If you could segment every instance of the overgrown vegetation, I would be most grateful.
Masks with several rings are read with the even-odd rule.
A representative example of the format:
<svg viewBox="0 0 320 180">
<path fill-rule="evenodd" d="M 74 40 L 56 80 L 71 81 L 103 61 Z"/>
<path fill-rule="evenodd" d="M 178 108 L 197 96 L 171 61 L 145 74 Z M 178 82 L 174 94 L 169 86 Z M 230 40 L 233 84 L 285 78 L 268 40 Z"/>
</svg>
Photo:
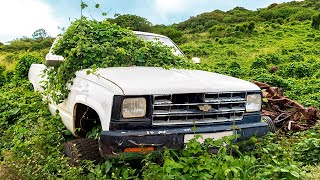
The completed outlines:
<svg viewBox="0 0 320 180">
<path fill-rule="evenodd" d="M 6 66 L 7 69 L 12 69 L 14 68 L 17 61 L 27 53 L 31 53 L 41 57 L 43 59 L 51 46 L 54 39 L 54 38 L 51 37 L 47 35 L 46 31 L 44 29 L 41 29 L 37 30 L 33 33 L 32 38 L 27 37 L 23 37 L 19 39 L 16 39 L 11 41 L 7 44 L 0 43 L 0 64 Z"/>
<path fill-rule="evenodd" d="M 104 162 L 98 165 L 86 161 L 78 167 L 70 167 L 62 153 L 63 143 L 71 138 L 70 133 L 66 130 L 58 117 L 51 117 L 47 109 L 47 105 L 41 101 L 41 95 L 33 91 L 26 79 L 26 73 L 31 63 L 43 61 L 43 55 L 49 46 L 42 46 L 39 51 L 24 55 L 26 49 L 15 45 L 14 41 L 8 45 L 0 45 L 0 63 L 7 66 L 0 66 L 0 133 L 0 179 L 17 179 L 23 177 L 27 179 L 104 179 L 108 178 L 121 179 L 226 179 L 316 179 L 320 177 L 319 162 L 320 140 L 320 131 L 319 126 L 305 132 L 269 135 L 262 140 L 251 138 L 252 149 L 241 149 L 248 146 L 240 146 L 227 137 L 224 141 L 229 145 L 228 149 L 219 141 L 207 140 L 203 146 L 193 139 L 183 151 L 164 150 L 157 159 L 150 154 L 139 163 L 133 165 L 122 159 Z M 202 57 L 201 69 L 233 76 L 249 80 L 258 80 L 285 89 L 285 95 L 300 102 L 304 105 L 320 107 L 320 84 L 319 59 L 320 33 L 317 23 L 317 19 L 320 8 L 320 2 L 313 0 L 307 0 L 302 2 L 293 2 L 281 4 L 273 4 L 266 8 L 252 11 L 239 7 L 226 12 L 216 10 L 193 17 L 186 21 L 169 26 L 148 24 L 152 31 L 175 37 L 188 57 Z M 55 99 L 61 101 L 69 90 L 64 87 L 54 87 L 55 83 L 67 84 L 72 79 L 75 69 L 70 70 L 71 75 L 66 75 L 67 70 L 79 65 L 82 69 L 115 66 L 143 65 L 158 66 L 189 66 L 187 61 L 171 55 L 170 49 L 164 48 L 159 44 L 146 43 L 138 39 L 129 31 L 113 25 L 105 21 L 99 22 L 83 19 L 83 30 L 75 32 L 76 25 L 81 21 L 76 21 L 66 32 L 55 51 L 67 57 L 66 64 L 51 70 L 49 74 L 59 73 L 59 78 L 51 79 L 50 90 L 60 90 L 64 95 Z M 106 42 L 101 46 L 109 51 L 93 45 L 89 38 L 99 41 L 108 36 L 114 37 L 115 33 L 119 36 L 110 42 Z M 209 154 L 207 150 L 213 146 L 219 149 L 218 154 Z M 97 29 L 101 28 L 105 31 L 95 31 L 89 36 L 85 36 L 91 27 Z M 11 62 L 15 68 L 10 67 L 5 59 Z M 15 48 L 23 51 L 16 54 Z M 86 51 L 78 54 L 80 48 Z M 110 51 L 114 54 L 104 54 Z M 127 24 L 121 26 L 132 26 Z M 133 16 L 123 16 L 133 18 Z"/>
<path fill-rule="evenodd" d="M 132 31 L 122 28 L 107 21 L 100 21 L 88 20 L 85 18 L 76 21 L 68 28 L 63 37 L 59 40 L 54 48 L 54 53 L 65 57 L 65 61 L 59 66 L 52 68 L 47 71 L 48 79 L 46 90 L 52 97 L 55 102 L 61 102 L 68 96 L 69 90 L 67 84 L 71 83 L 75 76 L 75 72 L 81 70 L 90 68 L 94 70 L 97 68 L 124 66 L 152 66 L 168 68 L 171 67 L 189 67 L 191 64 L 188 60 L 173 54 L 171 48 L 165 46 L 159 42 L 154 42 L 146 41 L 134 35 Z M 79 26 L 81 27 L 79 31 Z"/>
</svg>

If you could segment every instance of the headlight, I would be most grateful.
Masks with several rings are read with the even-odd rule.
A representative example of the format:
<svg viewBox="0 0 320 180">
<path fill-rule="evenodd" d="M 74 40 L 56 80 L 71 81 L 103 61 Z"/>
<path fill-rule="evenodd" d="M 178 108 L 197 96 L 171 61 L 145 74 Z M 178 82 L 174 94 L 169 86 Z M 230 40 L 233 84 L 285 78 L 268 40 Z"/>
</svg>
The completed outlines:
<svg viewBox="0 0 320 180">
<path fill-rule="evenodd" d="M 260 111 L 261 109 L 262 102 L 261 95 L 259 94 L 249 94 L 251 95 L 247 95 L 246 111 L 247 112 L 253 112 Z"/>
<path fill-rule="evenodd" d="M 124 118 L 135 118 L 144 117 L 146 114 L 146 99 L 144 98 L 128 98 L 123 100 L 122 109 L 122 114 Z"/>
</svg>

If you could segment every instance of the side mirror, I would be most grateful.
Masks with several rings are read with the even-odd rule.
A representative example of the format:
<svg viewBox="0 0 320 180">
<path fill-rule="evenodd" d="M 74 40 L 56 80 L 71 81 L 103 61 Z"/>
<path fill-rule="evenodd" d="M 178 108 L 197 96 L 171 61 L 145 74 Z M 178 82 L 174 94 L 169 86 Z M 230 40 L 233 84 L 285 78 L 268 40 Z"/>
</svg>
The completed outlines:
<svg viewBox="0 0 320 180">
<path fill-rule="evenodd" d="M 46 65 L 49 66 L 54 66 L 60 64 L 62 61 L 63 63 L 64 58 L 62 56 L 56 55 L 55 55 L 50 52 L 50 54 L 49 52 L 46 56 Z"/>
<path fill-rule="evenodd" d="M 200 64 L 201 60 L 201 59 L 197 57 L 193 57 L 192 60 L 195 64 Z"/>
</svg>

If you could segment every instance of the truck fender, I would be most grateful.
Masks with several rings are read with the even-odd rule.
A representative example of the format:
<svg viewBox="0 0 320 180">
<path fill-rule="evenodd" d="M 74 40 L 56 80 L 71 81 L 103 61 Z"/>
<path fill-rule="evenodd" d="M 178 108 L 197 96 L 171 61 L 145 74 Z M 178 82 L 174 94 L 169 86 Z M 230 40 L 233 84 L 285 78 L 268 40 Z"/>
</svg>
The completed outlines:
<svg viewBox="0 0 320 180">
<path fill-rule="evenodd" d="M 76 116 L 76 105 L 78 104 L 82 104 L 87 106 L 93 109 L 98 115 L 99 116 L 103 132 L 104 131 L 108 131 L 109 129 L 110 120 L 111 114 L 111 109 L 109 113 L 108 108 L 104 108 L 102 104 L 96 100 L 87 96 L 83 95 L 79 95 L 75 97 L 75 102 L 72 107 L 73 107 L 73 111 L 72 115 L 73 119 L 73 127 L 74 133 L 76 130 L 75 124 Z M 110 102 L 110 107 L 112 107 L 112 102 Z"/>
</svg>

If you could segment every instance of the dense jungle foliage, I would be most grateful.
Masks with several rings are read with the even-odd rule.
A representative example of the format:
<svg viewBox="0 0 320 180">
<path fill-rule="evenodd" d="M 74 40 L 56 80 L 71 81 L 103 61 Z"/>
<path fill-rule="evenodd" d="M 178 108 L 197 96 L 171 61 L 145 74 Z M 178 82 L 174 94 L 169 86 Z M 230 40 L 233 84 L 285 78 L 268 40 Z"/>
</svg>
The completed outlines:
<svg viewBox="0 0 320 180">
<path fill-rule="evenodd" d="M 123 158 L 106 161 L 100 164 L 96 165 L 91 162 L 85 162 L 77 167 L 68 166 L 68 160 L 63 154 L 63 143 L 71 139 L 70 132 L 66 130 L 59 118 L 50 116 L 46 103 L 42 102 L 42 96 L 38 93 L 33 91 L 32 87 L 26 78 L 30 64 L 44 62 L 44 56 L 52 42 L 52 38 L 45 37 L 38 39 L 24 38 L 13 41 L 7 45 L 0 44 L 0 151 L 0 179 L 109 179 L 182 179 L 320 179 L 320 173 L 320 128 L 316 127 L 305 132 L 268 135 L 263 140 L 252 138 L 248 145 L 234 144 L 231 137 L 217 141 L 207 140 L 203 146 L 194 140 L 189 143 L 186 149 L 179 151 L 166 150 L 156 155 L 148 155 L 138 163 L 133 163 Z M 137 30 L 151 29 L 149 31 L 167 35 L 176 41 L 188 57 L 199 57 L 203 60 L 200 66 L 192 67 L 233 76 L 248 80 L 258 80 L 285 89 L 285 95 L 308 106 L 320 107 L 320 60 L 319 56 L 320 52 L 320 2 L 312 0 L 279 4 L 272 4 L 266 8 L 253 11 L 238 7 L 226 12 L 217 10 L 192 17 L 186 21 L 168 26 L 162 25 L 153 25 L 145 19 L 132 15 L 117 15 L 111 22 L 117 22 L 122 26 Z M 147 63 L 149 58 L 138 58 L 129 52 L 149 54 L 149 50 L 144 50 L 142 46 L 155 48 L 156 52 L 164 52 L 164 57 L 172 57 L 171 65 L 176 66 L 176 60 L 181 60 L 168 54 L 169 50 L 158 44 L 145 44 L 137 39 L 128 31 L 106 22 L 96 24 L 89 20 L 85 20 L 85 27 L 99 25 L 114 28 L 98 35 L 93 32 L 92 37 L 98 38 L 107 36 L 109 32 L 122 33 L 123 41 L 113 46 L 106 44 L 105 48 L 116 48 L 114 58 L 97 64 L 89 57 L 86 62 L 80 61 L 80 57 L 74 56 L 78 61 L 69 61 L 86 64 L 84 68 L 115 66 L 114 62 L 119 56 L 130 58 L 122 65 L 130 65 L 134 62 Z M 87 47 L 87 44 L 77 44 L 77 39 L 72 42 L 66 42 L 62 39 L 62 46 Z M 96 51 L 102 52 L 96 47 L 88 47 L 88 54 L 101 57 Z M 207 149 L 212 146 L 219 147 L 218 154 L 208 154 Z M 129 22 L 135 22 L 136 18 L 142 23 L 121 24 L 125 18 Z M 62 53 L 76 53 L 57 48 L 55 51 Z M 72 26 L 65 34 L 72 36 Z M 81 35 L 85 30 L 74 38 L 85 38 Z M 135 47 L 133 43 L 138 43 L 141 47 Z M 229 145 L 227 150 L 222 141 Z M 69 77 L 62 82 L 69 82 Z M 57 66 L 56 73 L 64 70 L 59 71 Z"/>
</svg>

